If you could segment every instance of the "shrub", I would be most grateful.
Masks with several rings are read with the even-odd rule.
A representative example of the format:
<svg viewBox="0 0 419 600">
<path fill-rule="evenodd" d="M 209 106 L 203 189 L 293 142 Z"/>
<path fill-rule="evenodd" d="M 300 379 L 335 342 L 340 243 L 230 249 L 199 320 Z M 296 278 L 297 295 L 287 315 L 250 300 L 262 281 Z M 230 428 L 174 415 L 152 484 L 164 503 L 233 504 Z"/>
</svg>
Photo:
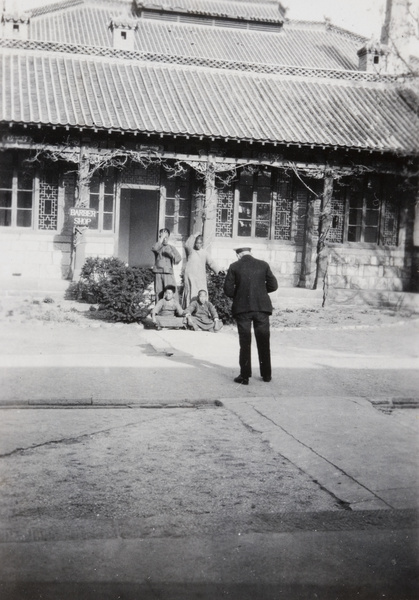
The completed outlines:
<svg viewBox="0 0 419 600">
<path fill-rule="evenodd" d="M 81 270 L 79 281 L 71 287 L 71 293 L 75 299 L 89 303 L 95 303 L 100 304 L 103 299 L 102 292 L 104 283 L 112 277 L 113 273 L 126 268 L 126 264 L 116 257 L 88 257 Z"/>
<path fill-rule="evenodd" d="M 207 276 L 208 294 L 210 302 L 212 302 L 217 310 L 220 319 L 226 324 L 234 323 L 231 311 L 232 304 L 232 300 L 224 294 L 223 287 L 224 289 L 225 274 L 220 274 L 216 275 L 207 268 Z"/>
<path fill-rule="evenodd" d="M 119 321 L 128 323 L 137 321 L 147 315 L 152 298 L 148 289 L 154 278 L 151 268 L 130 267 L 115 257 L 98 258 L 95 258 L 88 258 L 82 268 L 79 282 L 72 288 L 72 292 L 78 300 L 82 300 L 93 304 L 98 304 L 105 317 L 112 321 Z"/>
<path fill-rule="evenodd" d="M 102 298 L 100 304 L 100 309 L 106 311 L 106 316 L 109 320 L 116 321 L 120 321 L 128 323 L 138 321 L 145 317 L 148 313 L 149 307 L 151 303 L 151 299 L 147 289 L 154 278 L 152 271 L 148 268 L 146 269 L 138 267 L 126 267 L 125 264 L 122 268 L 114 269 L 107 280 L 104 281 L 101 287 Z"/>
</svg>

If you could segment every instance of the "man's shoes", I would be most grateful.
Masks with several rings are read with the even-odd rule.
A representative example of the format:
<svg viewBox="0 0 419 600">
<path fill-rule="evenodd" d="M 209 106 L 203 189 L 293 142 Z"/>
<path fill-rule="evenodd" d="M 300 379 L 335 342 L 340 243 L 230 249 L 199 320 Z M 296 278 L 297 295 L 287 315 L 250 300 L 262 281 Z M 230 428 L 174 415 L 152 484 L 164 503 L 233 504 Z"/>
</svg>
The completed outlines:
<svg viewBox="0 0 419 600">
<path fill-rule="evenodd" d="M 264 377 L 262 378 L 264 382 L 271 382 L 271 379 L 273 378 L 269 377 Z"/>
<path fill-rule="evenodd" d="M 234 382 L 240 384 L 244 385 L 248 385 L 249 383 L 249 378 L 242 377 L 241 375 L 240 375 L 235 378 L 234 377 Z"/>
</svg>

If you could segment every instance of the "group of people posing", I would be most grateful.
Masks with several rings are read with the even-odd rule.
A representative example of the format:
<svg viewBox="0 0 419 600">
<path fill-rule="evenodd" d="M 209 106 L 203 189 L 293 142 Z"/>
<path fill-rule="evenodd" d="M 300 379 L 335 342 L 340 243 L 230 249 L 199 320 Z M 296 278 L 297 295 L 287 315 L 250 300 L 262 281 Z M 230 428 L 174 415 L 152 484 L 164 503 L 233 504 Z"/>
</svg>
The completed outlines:
<svg viewBox="0 0 419 600">
<path fill-rule="evenodd" d="M 177 298 L 177 289 L 173 271 L 173 266 L 181 261 L 181 256 L 175 247 L 169 244 L 169 229 L 160 229 L 159 240 L 152 248 L 155 258 L 154 272 L 155 276 L 155 289 L 157 302 L 152 310 L 151 319 L 157 329 L 164 327 L 186 328 L 218 332 L 222 325 L 215 308 L 208 298 L 206 271 L 207 264 L 216 274 L 221 272 L 203 248 L 203 239 L 201 234 L 192 234 L 185 244 L 187 259 L 184 275 L 184 286 L 182 299 L 183 309 Z M 224 294 L 233 299 L 232 314 L 236 321 L 239 336 L 240 352 L 239 357 L 240 373 L 233 381 L 247 386 L 252 375 L 251 356 L 251 330 L 253 326 L 258 351 L 260 374 L 264 382 L 270 382 L 272 377 L 270 346 L 270 324 L 269 319 L 273 308 L 269 294 L 278 289 L 278 283 L 267 262 L 252 257 L 250 247 L 234 248 L 238 259 L 229 266 L 224 283 Z"/>
<path fill-rule="evenodd" d="M 173 267 L 181 261 L 181 256 L 177 249 L 169 243 L 170 230 L 162 228 L 159 232 L 159 238 L 152 248 L 155 258 L 155 263 L 153 268 L 155 280 L 155 292 L 157 301 L 151 312 L 151 319 L 156 328 L 184 328 L 217 332 L 223 325 L 214 306 L 208 299 L 206 268 L 207 264 L 217 275 L 220 271 L 203 247 L 203 238 L 201 234 L 194 234 L 189 237 L 185 244 L 187 260 L 183 278 L 184 284 L 181 302 L 179 302 Z"/>
</svg>

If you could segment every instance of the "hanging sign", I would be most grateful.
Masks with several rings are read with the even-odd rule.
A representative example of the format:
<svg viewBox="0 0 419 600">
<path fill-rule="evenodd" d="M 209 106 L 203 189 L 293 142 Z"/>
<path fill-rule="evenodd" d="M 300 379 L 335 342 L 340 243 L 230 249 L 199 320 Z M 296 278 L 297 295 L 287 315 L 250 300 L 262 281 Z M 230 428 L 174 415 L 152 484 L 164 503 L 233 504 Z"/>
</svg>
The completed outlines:
<svg viewBox="0 0 419 600">
<path fill-rule="evenodd" d="M 98 215 L 98 211 L 88 208 L 80 208 L 72 207 L 69 211 L 69 216 L 72 218 L 74 226 L 81 226 L 90 227 L 94 228 L 97 227 Z"/>
</svg>

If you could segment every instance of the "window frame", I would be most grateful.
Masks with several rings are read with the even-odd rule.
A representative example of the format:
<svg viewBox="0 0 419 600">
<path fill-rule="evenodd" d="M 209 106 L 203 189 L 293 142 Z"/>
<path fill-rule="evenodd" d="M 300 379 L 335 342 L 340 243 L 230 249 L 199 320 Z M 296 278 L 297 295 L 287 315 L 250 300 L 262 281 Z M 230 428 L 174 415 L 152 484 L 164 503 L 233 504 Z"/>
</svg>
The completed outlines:
<svg viewBox="0 0 419 600">
<path fill-rule="evenodd" d="M 5 231 L 15 229 L 23 231 L 42 231 L 39 227 L 38 219 L 39 209 L 39 173 L 33 166 L 31 169 L 31 176 L 32 188 L 19 187 L 19 178 L 24 171 L 20 166 L 25 159 L 18 153 L 13 153 L 12 158 L 12 176 L 11 187 L 0 187 L 1 191 L 11 191 L 11 204 L 10 208 L 6 207 L 0 207 L 0 210 L 10 210 L 10 225 L 6 225 L 0 224 L 1 230 Z M 19 207 L 19 192 L 31 193 L 31 208 Z M 19 212 L 30 213 L 30 226 L 18 225 Z"/>
<path fill-rule="evenodd" d="M 280 169 L 273 167 L 268 167 L 270 174 L 270 185 L 260 185 L 258 179 L 260 173 L 267 170 L 266 165 L 262 165 L 253 168 L 252 177 L 252 210 L 251 235 L 247 236 L 239 235 L 238 228 L 240 217 L 239 209 L 240 205 L 240 181 L 237 176 L 227 187 L 225 193 L 231 193 L 232 215 L 231 226 L 217 220 L 218 231 L 216 238 L 230 239 L 238 243 L 247 240 L 251 243 L 257 243 L 272 242 L 284 244 L 295 244 L 295 237 L 298 232 L 298 198 L 296 194 L 295 178 L 287 173 L 282 173 Z M 269 204 L 268 236 L 264 237 L 259 237 L 255 235 L 258 220 L 267 222 L 267 219 L 258 219 L 257 210 L 258 204 Z M 278 213 L 289 215 L 289 222 L 282 227 L 288 230 L 284 236 L 276 222 Z M 269 188 L 269 202 L 263 201 L 258 201 L 258 191 L 264 188 Z M 219 209 L 223 208 L 217 200 L 217 219 Z M 282 208 L 283 202 L 288 206 L 287 211 Z M 223 229 L 229 229 L 232 233 L 222 232 Z"/>
<path fill-rule="evenodd" d="M 183 179 L 181 175 L 175 175 L 175 177 L 171 178 L 166 174 L 166 176 L 162 188 L 162 192 L 164 189 L 164 211 L 162 227 L 167 227 L 170 231 L 173 239 L 181 239 L 189 237 L 192 218 L 193 199 L 192 196 L 192 171 L 190 168 Z M 185 196 L 183 197 L 175 193 L 175 196 L 168 196 L 167 192 L 168 188 L 168 182 L 175 180 L 175 189 L 176 187 L 176 181 L 179 179 L 185 182 Z M 186 234 L 179 231 L 180 216 L 180 203 L 183 199 L 187 203 L 188 212 L 187 216 L 181 218 L 187 218 Z M 174 210 L 173 215 L 167 216 L 167 200 L 174 200 Z M 173 219 L 173 226 L 170 228 L 167 224 L 167 218 Z"/>
<path fill-rule="evenodd" d="M 273 197 L 273 186 L 276 179 L 274 171 L 270 170 L 270 178 L 271 182 L 269 196 L 269 202 L 258 202 L 258 190 L 264 186 L 259 186 L 258 179 L 262 169 L 256 169 L 251 173 L 252 179 L 252 184 L 248 186 L 252 188 L 252 200 L 251 202 L 252 210 L 250 219 L 242 219 L 250 222 L 250 236 L 239 235 L 238 231 L 240 218 L 239 215 L 240 202 L 250 204 L 250 202 L 244 200 L 240 201 L 240 173 L 234 185 L 234 199 L 233 222 L 233 239 L 242 240 L 263 240 L 268 241 L 272 240 L 273 221 L 275 212 Z M 269 204 L 268 234 L 267 237 L 260 237 L 256 236 L 257 216 L 257 204 Z M 258 219 L 262 222 L 265 219 Z"/>
<path fill-rule="evenodd" d="M 98 196 L 97 221 L 97 227 L 93 227 L 89 226 L 89 231 L 93 233 L 115 233 L 116 229 L 116 202 L 117 182 L 114 172 L 104 172 L 95 176 L 99 181 L 99 192 L 91 192 L 91 186 L 92 182 L 90 182 L 89 189 L 89 208 L 91 208 L 91 202 L 92 196 Z M 109 214 L 112 215 L 112 227 L 108 229 L 104 229 L 104 216 Z M 112 196 L 112 212 L 105 211 L 105 196 Z M 106 178 L 112 179 L 112 187 L 113 189 L 112 194 L 105 192 Z"/>
<path fill-rule="evenodd" d="M 384 246 L 383 238 L 384 232 L 384 225 L 387 207 L 387 199 L 385 187 L 385 182 L 379 173 L 365 173 L 359 183 L 359 192 L 361 195 L 362 207 L 359 208 L 361 220 L 360 225 L 349 224 L 349 219 L 351 207 L 350 202 L 350 183 L 348 183 L 347 189 L 343 190 L 341 198 L 344 204 L 342 236 L 342 242 L 337 241 L 329 242 L 330 244 L 339 246 L 343 244 L 370 246 Z M 372 226 L 367 224 L 368 198 L 367 196 L 369 183 L 375 179 L 377 184 L 374 190 L 374 184 L 372 185 L 374 193 L 378 194 L 379 200 L 379 205 L 377 211 L 377 225 L 373 226 L 376 230 L 376 241 L 365 241 L 366 229 Z M 351 226 L 360 228 L 360 233 L 359 240 L 348 240 L 349 230 Z M 398 228 L 398 220 L 396 220 L 396 228 Z"/>
<path fill-rule="evenodd" d="M 274 221 L 275 209 L 273 198 L 273 185 L 276 184 L 276 175 L 274 171 L 270 169 L 271 186 L 270 184 L 269 202 L 258 202 L 258 190 L 264 186 L 259 186 L 258 179 L 262 170 L 259 168 L 252 173 L 252 185 L 247 187 L 252 187 L 252 199 L 251 203 L 252 209 L 250 223 L 250 236 L 239 235 L 238 231 L 240 218 L 239 219 L 240 197 L 240 173 L 234 185 L 234 199 L 233 222 L 233 239 L 242 240 L 249 240 L 271 241 Z M 268 237 L 260 237 L 256 236 L 257 219 L 257 204 L 269 204 Z M 242 200 L 242 203 L 250 204 L 250 202 Z M 248 218 L 243 220 L 249 221 Z M 265 220 L 260 219 L 261 222 Z"/>
</svg>

